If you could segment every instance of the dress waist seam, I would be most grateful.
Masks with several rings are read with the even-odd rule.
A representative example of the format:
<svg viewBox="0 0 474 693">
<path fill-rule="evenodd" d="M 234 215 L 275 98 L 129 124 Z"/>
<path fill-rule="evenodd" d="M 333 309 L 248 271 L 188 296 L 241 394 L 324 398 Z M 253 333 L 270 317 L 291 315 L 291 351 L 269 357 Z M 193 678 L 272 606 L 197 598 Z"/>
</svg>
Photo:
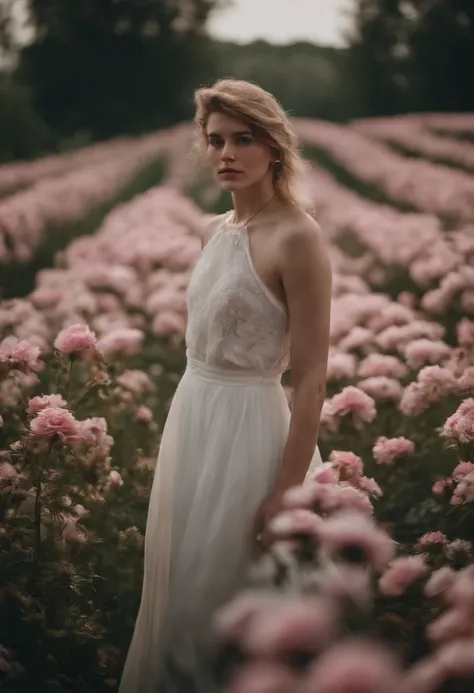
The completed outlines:
<svg viewBox="0 0 474 693">
<path fill-rule="evenodd" d="M 268 373 L 242 369 L 239 368 L 233 369 L 210 365 L 196 359 L 188 355 L 187 362 L 186 372 L 190 374 L 195 375 L 207 381 L 220 385 L 253 386 L 275 386 L 281 384 L 281 373 Z"/>
</svg>

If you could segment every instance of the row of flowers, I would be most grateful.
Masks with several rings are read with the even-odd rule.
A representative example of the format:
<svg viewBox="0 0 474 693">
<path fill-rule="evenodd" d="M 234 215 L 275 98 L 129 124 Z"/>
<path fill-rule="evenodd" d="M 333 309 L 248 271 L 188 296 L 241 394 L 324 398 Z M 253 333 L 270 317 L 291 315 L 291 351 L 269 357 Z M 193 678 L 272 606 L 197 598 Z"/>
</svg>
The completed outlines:
<svg viewBox="0 0 474 693">
<path fill-rule="evenodd" d="M 313 166 L 308 176 L 313 194 L 316 216 L 333 244 L 332 251 L 333 264 L 340 270 L 336 292 L 367 293 L 369 284 L 373 289 L 396 296 L 400 294 L 403 304 L 418 305 L 427 313 L 436 316 L 445 315 L 449 310 L 459 317 L 462 313 L 474 314 L 474 238 L 471 225 L 466 225 L 448 234 L 444 232 L 436 215 L 420 214 L 404 214 L 386 205 L 381 205 L 362 198 L 338 183 L 326 171 Z"/>
<path fill-rule="evenodd" d="M 449 138 L 436 136 L 426 128 L 426 123 L 418 117 L 409 115 L 389 118 L 362 119 L 354 121 L 353 126 L 357 131 L 367 136 L 379 139 L 384 142 L 393 143 L 413 153 L 428 158 L 442 161 L 447 164 L 464 166 L 469 169 L 474 169 L 474 144 Z"/>
<path fill-rule="evenodd" d="M 183 128 L 179 127 L 140 138 L 113 143 L 109 146 L 99 145 L 91 151 L 78 152 L 73 160 L 75 165 L 60 169 L 52 175 L 37 176 L 31 186 L 0 199 L 0 263 L 27 262 L 44 241 L 50 227 L 57 227 L 84 219 L 94 208 L 114 199 L 125 186 L 146 166 L 160 157 L 173 159 L 176 149 L 181 150 L 183 138 Z"/>
<path fill-rule="evenodd" d="M 469 174 L 440 165 L 417 159 L 408 159 L 392 151 L 380 143 L 365 136 L 352 127 L 343 126 L 323 121 L 297 118 L 295 122 L 297 132 L 304 142 L 322 150 L 331 156 L 335 162 L 356 178 L 379 189 L 395 203 L 409 206 L 416 210 L 438 215 L 451 225 L 474 220 L 474 181 Z"/>
<path fill-rule="evenodd" d="M 473 285 L 461 284 L 437 312 L 424 299 L 454 272 L 468 278 L 473 246 L 462 228 L 455 236 L 456 264 L 442 268 L 431 253 L 446 248 L 439 220 L 429 215 L 405 215 L 358 198 L 316 168 L 311 175 L 316 211 L 330 243 L 335 274 L 327 398 L 322 415 L 321 448 L 326 463 L 308 487 L 287 495 L 287 514 L 275 519 L 274 544 L 254 570 L 259 592 L 230 606 L 216 625 L 223 650 L 216 666 L 231 691 L 274 692 L 292 690 L 351 693 L 396 691 L 403 685 L 411 693 L 437 692 L 451 675 L 472 678 L 470 612 L 456 595 L 472 599 L 472 504 L 474 493 L 474 321 L 460 312 Z M 2 529 L 0 539 L 6 567 L 0 589 L 5 603 L 23 614 L 23 627 L 0 654 L 13 682 L 52 676 L 44 662 L 52 662 L 72 680 L 79 674 L 55 646 L 58 638 L 80 652 L 83 679 L 85 660 L 98 663 L 86 676 L 92 690 L 115 687 L 131 633 L 140 587 L 140 562 L 148 496 L 160 429 L 181 367 L 186 285 L 199 252 L 198 230 L 203 218 L 198 209 L 170 186 L 150 191 L 113 211 L 96 234 L 76 240 L 62 254 L 59 267 L 39 273 L 36 290 L 26 299 L 0 303 L 1 495 Z M 387 640 L 411 660 L 422 661 L 407 673 L 381 642 Z M 37 646 L 37 656 L 24 661 L 24 642 Z M 430 599 L 444 593 L 448 611 Z M 423 659 L 433 644 L 440 646 L 433 658 Z M 381 239 L 393 252 L 392 264 Z M 413 237 L 427 229 L 420 244 Z M 332 615 L 319 611 L 324 601 Z"/>
</svg>

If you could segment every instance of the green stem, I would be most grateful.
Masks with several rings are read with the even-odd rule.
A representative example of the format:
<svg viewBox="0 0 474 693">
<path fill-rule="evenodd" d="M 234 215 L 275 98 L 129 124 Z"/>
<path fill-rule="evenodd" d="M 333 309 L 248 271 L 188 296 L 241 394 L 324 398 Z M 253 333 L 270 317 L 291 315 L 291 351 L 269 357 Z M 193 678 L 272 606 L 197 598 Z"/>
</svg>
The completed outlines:
<svg viewBox="0 0 474 693">
<path fill-rule="evenodd" d="M 41 489 L 43 473 L 51 451 L 55 441 L 55 438 L 53 437 L 42 461 L 39 474 L 36 492 L 35 503 L 35 517 L 34 540 L 34 562 L 36 569 L 39 564 L 40 552 L 41 530 Z"/>
</svg>

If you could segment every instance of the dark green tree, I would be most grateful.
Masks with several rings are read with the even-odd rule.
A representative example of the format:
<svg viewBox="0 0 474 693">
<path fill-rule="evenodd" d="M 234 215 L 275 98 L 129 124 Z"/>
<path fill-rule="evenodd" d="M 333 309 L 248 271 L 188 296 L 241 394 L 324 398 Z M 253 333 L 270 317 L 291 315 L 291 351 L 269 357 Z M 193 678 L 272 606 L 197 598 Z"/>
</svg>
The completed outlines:
<svg viewBox="0 0 474 693">
<path fill-rule="evenodd" d="M 473 69 L 474 61 L 474 3 L 470 0 L 411 0 L 404 3 L 405 12 L 407 16 L 407 42 L 410 58 L 407 77 L 409 88 L 408 97 L 411 108 L 418 110 L 443 111 L 474 111 Z"/>
<path fill-rule="evenodd" d="M 470 0 L 356 0 L 353 13 L 354 25 L 349 37 L 351 61 L 355 81 L 362 94 L 366 112 L 361 115 L 387 115 L 403 111 L 468 111 L 474 109 L 474 91 L 472 87 L 472 66 L 474 62 L 474 3 Z"/>
<path fill-rule="evenodd" d="M 404 93 L 406 88 L 405 79 L 405 64 L 408 58 L 405 36 L 405 19 L 400 9 L 400 0 L 357 0 L 352 13 L 352 27 L 348 36 L 350 46 L 348 68 L 359 95 L 360 111 L 357 116 L 380 116 L 389 115 L 403 110 L 405 105 Z"/>
<path fill-rule="evenodd" d="M 63 136 L 78 130 L 84 130 L 100 138 L 127 132 L 137 132 L 164 125 L 190 115 L 191 88 L 205 67 L 210 54 L 204 27 L 211 11 L 224 4 L 224 0 L 79 0 L 29 0 L 29 11 L 34 33 L 34 41 L 22 50 L 18 72 L 20 79 L 35 89 L 37 110 L 47 124 Z"/>
</svg>

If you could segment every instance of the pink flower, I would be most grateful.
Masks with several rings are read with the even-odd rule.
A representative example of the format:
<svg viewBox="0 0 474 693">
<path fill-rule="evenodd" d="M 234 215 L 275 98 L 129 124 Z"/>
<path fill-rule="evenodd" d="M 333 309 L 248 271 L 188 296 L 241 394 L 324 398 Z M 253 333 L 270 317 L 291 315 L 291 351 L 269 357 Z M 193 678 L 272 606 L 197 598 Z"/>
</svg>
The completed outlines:
<svg viewBox="0 0 474 693">
<path fill-rule="evenodd" d="M 128 328 L 123 327 L 111 330 L 108 334 L 101 338 L 98 343 L 98 347 L 102 353 L 108 356 L 113 355 L 134 355 L 140 350 L 144 335 L 143 331 L 138 329 Z"/>
<path fill-rule="evenodd" d="M 9 336 L 0 343 L 0 363 L 7 363 L 11 369 L 29 370 L 38 371 L 43 370 L 44 364 L 40 359 L 41 349 L 35 344 L 31 343 L 26 340 L 19 341 L 16 336 Z"/>
<path fill-rule="evenodd" d="M 386 533 L 376 526 L 374 522 L 366 516 L 357 512 L 347 510 L 338 512 L 322 522 L 318 529 L 318 533 L 321 544 L 332 554 L 344 554 L 347 550 L 352 556 L 354 549 L 358 550 L 368 564 L 378 570 L 383 569 L 395 553 L 395 543 Z"/>
<path fill-rule="evenodd" d="M 358 375 L 362 378 L 371 378 L 383 376 L 398 379 L 403 377 L 407 372 L 407 367 L 395 356 L 373 353 L 367 356 L 360 364 L 358 370 Z"/>
<path fill-rule="evenodd" d="M 124 482 L 119 472 L 114 470 L 110 471 L 109 476 L 110 483 L 112 487 L 118 487 L 123 486 Z"/>
<path fill-rule="evenodd" d="M 91 445 L 99 445 L 101 441 L 107 437 L 107 421 L 102 417 L 92 417 L 79 422 L 78 422 L 80 433 L 80 438 L 82 442 Z"/>
<path fill-rule="evenodd" d="M 350 417 L 354 425 L 358 428 L 364 423 L 373 421 L 376 415 L 376 411 L 373 399 L 357 387 L 349 386 L 342 390 L 342 392 L 333 396 L 330 402 L 331 406 L 331 412 L 333 417 Z"/>
<path fill-rule="evenodd" d="M 447 344 L 441 341 L 434 341 L 427 339 L 419 339 L 409 343 L 405 346 L 404 353 L 408 364 L 411 368 L 416 369 L 428 364 L 436 364 L 450 355 L 451 349 Z"/>
<path fill-rule="evenodd" d="M 460 391 L 468 390 L 466 391 L 474 390 L 474 366 L 469 366 L 461 374 L 458 379 L 458 387 Z"/>
<path fill-rule="evenodd" d="M 185 320 L 183 316 L 176 312 L 168 311 L 163 311 L 158 314 L 154 320 L 152 326 L 152 332 L 157 335 L 167 335 L 176 333 L 179 334 L 183 333 L 185 328 Z"/>
<path fill-rule="evenodd" d="M 443 427 L 441 435 L 447 437 L 455 439 L 461 443 L 469 443 L 474 441 L 474 399 L 470 398 L 463 401 L 454 414 L 447 419 Z"/>
<path fill-rule="evenodd" d="M 420 371 L 418 375 L 417 382 L 413 382 L 405 388 L 400 404 L 400 409 L 405 415 L 410 416 L 418 415 L 433 404 L 441 400 L 443 397 L 456 391 L 458 387 L 458 383 L 456 378 L 451 369 L 435 366 L 427 366 Z"/>
<path fill-rule="evenodd" d="M 356 511 L 371 517 L 373 511 L 373 507 L 371 502 L 365 493 L 356 488 L 352 485 L 335 485 L 327 488 L 329 492 L 321 498 L 321 507 L 323 511 L 330 512 L 341 509 Z"/>
<path fill-rule="evenodd" d="M 239 670 L 229 685 L 225 688 L 225 693 L 294 693 L 298 685 L 298 680 L 291 670 L 282 664 L 274 662 L 261 662 L 257 661 L 249 664 Z"/>
<path fill-rule="evenodd" d="M 64 442 L 71 442 L 76 441 L 79 437 L 79 423 L 69 411 L 58 407 L 47 407 L 39 412 L 35 418 L 30 423 L 30 429 L 35 436 L 46 438 L 50 438 L 57 436 Z"/>
<path fill-rule="evenodd" d="M 356 357 L 352 354 L 338 352 L 330 354 L 328 359 L 327 380 L 334 380 L 349 379 L 354 376 L 357 362 Z"/>
<path fill-rule="evenodd" d="M 255 656 L 267 659 L 280 657 L 291 651 L 310 652 L 326 644 L 332 638 L 336 619 L 336 613 L 333 605 L 322 598 L 293 597 L 282 601 L 278 609 L 267 609 L 254 619 L 243 639 L 243 643 L 245 650 Z"/>
<path fill-rule="evenodd" d="M 443 397 L 455 391 L 457 384 L 456 378 L 450 369 L 436 365 L 423 367 L 418 374 L 418 381 L 431 401 L 437 401 Z"/>
<path fill-rule="evenodd" d="M 470 347 L 474 346 L 474 321 L 470 320 L 464 317 L 457 325 L 457 337 L 458 343 L 462 346 L 466 347 Z"/>
<path fill-rule="evenodd" d="M 78 323 L 69 326 L 60 331 L 54 342 L 54 347 L 60 352 L 64 354 L 85 354 L 94 348 L 96 343 L 95 333 L 91 331 L 88 325 Z"/>
<path fill-rule="evenodd" d="M 442 671 L 446 674 L 446 678 L 457 678 L 472 679 L 474 676 L 474 640 L 471 633 L 471 638 L 464 640 L 459 640 L 447 644 L 438 651 L 436 655 L 436 659 Z"/>
<path fill-rule="evenodd" d="M 318 482 L 310 480 L 300 486 L 296 486 L 287 490 L 283 497 L 283 507 L 288 510 L 303 508 L 311 508 L 323 502 L 328 498 L 332 497 L 333 491 L 333 485 L 325 482 Z"/>
<path fill-rule="evenodd" d="M 472 614 L 462 609 L 462 606 L 445 612 L 427 627 L 427 633 L 428 637 L 432 642 L 437 643 L 445 642 L 456 639 L 474 636 L 474 627 L 472 621 Z"/>
<path fill-rule="evenodd" d="M 65 407 L 67 404 L 66 400 L 64 400 L 60 394 L 52 394 L 50 395 L 37 396 L 30 399 L 28 405 L 28 409 L 31 413 L 35 414 L 44 409 L 48 407 L 59 408 Z"/>
<path fill-rule="evenodd" d="M 151 410 L 147 407 L 142 405 L 138 409 L 136 413 L 136 417 L 135 417 L 137 421 L 145 422 L 147 423 L 153 420 L 153 414 Z"/>
<path fill-rule="evenodd" d="M 315 582 L 318 589 L 318 593 L 329 599 L 333 599 L 337 603 L 351 601 L 359 606 L 364 608 L 372 602 L 372 597 L 371 574 L 365 565 L 357 565 L 345 563 L 337 563 L 331 562 L 326 564 L 324 570 L 318 572 Z"/>
<path fill-rule="evenodd" d="M 471 616 L 471 620 L 474 613 L 474 566 L 472 564 L 457 573 L 456 578 L 447 593 L 447 601 L 465 612 L 469 612 Z"/>
<path fill-rule="evenodd" d="M 79 544 L 83 544 L 87 542 L 88 538 L 86 533 L 84 531 L 78 530 L 74 530 L 69 533 L 67 537 L 67 541 Z"/>
<path fill-rule="evenodd" d="M 357 386 L 366 393 L 372 397 L 375 401 L 380 402 L 388 401 L 389 402 L 398 402 L 402 396 L 403 388 L 399 381 L 385 376 L 377 376 L 358 381 Z"/>
<path fill-rule="evenodd" d="M 332 484 L 336 483 L 339 479 L 339 475 L 337 471 L 334 467 L 330 462 L 326 462 L 321 465 L 315 469 L 312 473 L 311 480 L 320 484 Z"/>
<path fill-rule="evenodd" d="M 278 540 L 292 538 L 298 535 L 316 536 L 320 522 L 322 521 L 320 517 L 313 512 L 301 508 L 279 513 L 269 524 L 269 529 L 273 537 Z"/>
<path fill-rule="evenodd" d="M 453 471 L 452 476 L 457 482 L 462 479 L 468 475 L 474 472 L 474 463 L 462 461 L 455 467 Z"/>
<path fill-rule="evenodd" d="M 378 498 L 382 497 L 383 492 L 378 483 L 372 478 L 362 476 L 357 483 L 357 487 L 371 496 Z"/>
<path fill-rule="evenodd" d="M 466 540 L 457 539 L 448 543 L 445 547 L 445 554 L 448 559 L 452 560 L 456 558 L 459 554 L 465 554 L 466 556 L 470 556 L 472 549 L 472 543 Z"/>
<path fill-rule="evenodd" d="M 427 548 L 434 545 L 443 545 L 446 543 L 447 539 L 446 535 L 439 531 L 425 533 L 417 542 L 416 548 L 419 549 Z"/>
<path fill-rule="evenodd" d="M 117 383 L 124 388 L 128 389 L 137 394 L 154 390 L 153 389 L 153 385 L 149 375 L 143 371 L 136 369 L 127 369 L 117 377 Z"/>
<path fill-rule="evenodd" d="M 323 652 L 312 667 L 308 671 L 305 691 L 319 693 L 398 693 L 402 688 L 402 673 L 392 654 L 376 642 L 354 639 L 339 643 Z"/>
<path fill-rule="evenodd" d="M 453 583 L 456 576 L 456 574 L 454 570 L 448 566 L 443 566 L 443 567 L 433 572 L 426 584 L 424 590 L 427 597 L 434 597 L 439 595 L 446 591 Z"/>
<path fill-rule="evenodd" d="M 5 462 L 5 463 L 0 464 L 0 479 L 14 480 L 19 476 L 15 468 L 9 463 Z"/>
<path fill-rule="evenodd" d="M 333 467 L 338 470 L 341 475 L 342 472 L 343 478 L 347 478 L 360 477 L 364 471 L 362 459 L 350 451 L 341 451 L 335 450 L 330 453 L 329 460 Z"/>
<path fill-rule="evenodd" d="M 277 595 L 270 592 L 253 591 L 247 590 L 240 593 L 216 612 L 213 618 L 213 627 L 216 633 L 221 639 L 231 641 L 238 641 L 245 636 L 253 621 L 268 610 L 272 611 L 278 608 L 281 603 L 282 598 L 280 594 Z"/>
<path fill-rule="evenodd" d="M 407 588 L 417 579 L 426 573 L 428 569 L 424 556 L 411 556 L 401 557 L 394 559 L 379 580 L 379 588 L 381 593 L 386 596 L 402 596 Z"/>
<path fill-rule="evenodd" d="M 415 446 L 413 442 L 403 437 L 393 438 L 390 439 L 383 436 L 377 438 L 372 451 L 375 459 L 378 464 L 393 465 L 396 460 L 402 457 L 413 455 L 415 451 Z"/>
<path fill-rule="evenodd" d="M 445 489 L 452 485 L 452 479 L 450 478 L 446 478 L 448 479 L 440 479 L 433 483 L 432 490 L 433 494 L 437 495 L 441 495 L 444 493 Z"/>
</svg>

